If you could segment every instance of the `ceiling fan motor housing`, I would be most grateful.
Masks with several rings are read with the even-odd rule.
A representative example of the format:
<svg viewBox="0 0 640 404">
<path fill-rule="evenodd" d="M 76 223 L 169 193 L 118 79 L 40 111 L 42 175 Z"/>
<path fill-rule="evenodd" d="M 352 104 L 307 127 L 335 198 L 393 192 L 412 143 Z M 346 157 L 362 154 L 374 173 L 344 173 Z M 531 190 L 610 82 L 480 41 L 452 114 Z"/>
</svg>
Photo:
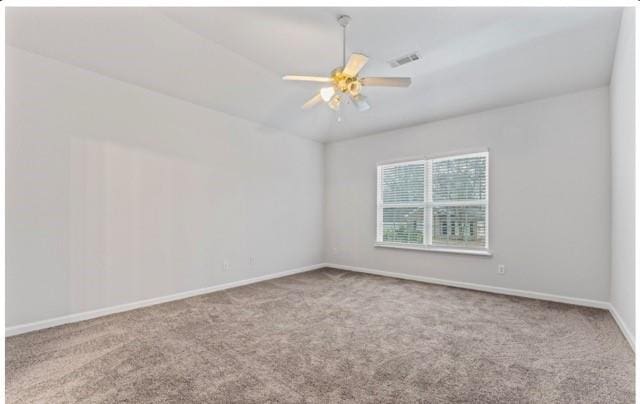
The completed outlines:
<svg viewBox="0 0 640 404">
<path fill-rule="evenodd" d="M 349 76 L 343 74 L 341 68 L 335 68 L 331 73 L 331 78 L 334 84 L 335 89 L 340 92 L 345 93 L 350 93 L 351 95 L 355 95 L 359 93 L 362 86 L 357 76 L 353 77 Z"/>
</svg>

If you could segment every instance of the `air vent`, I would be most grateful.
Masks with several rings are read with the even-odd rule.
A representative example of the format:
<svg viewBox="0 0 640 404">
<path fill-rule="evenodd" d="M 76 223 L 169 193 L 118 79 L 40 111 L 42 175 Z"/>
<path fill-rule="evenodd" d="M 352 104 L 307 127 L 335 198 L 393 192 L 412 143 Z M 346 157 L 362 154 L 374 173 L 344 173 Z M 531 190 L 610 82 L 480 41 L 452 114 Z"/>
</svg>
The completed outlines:
<svg viewBox="0 0 640 404">
<path fill-rule="evenodd" d="M 398 67 L 415 61 L 420 60 L 420 55 L 416 52 L 409 54 L 390 61 L 387 63 L 389 63 L 391 67 Z"/>
</svg>

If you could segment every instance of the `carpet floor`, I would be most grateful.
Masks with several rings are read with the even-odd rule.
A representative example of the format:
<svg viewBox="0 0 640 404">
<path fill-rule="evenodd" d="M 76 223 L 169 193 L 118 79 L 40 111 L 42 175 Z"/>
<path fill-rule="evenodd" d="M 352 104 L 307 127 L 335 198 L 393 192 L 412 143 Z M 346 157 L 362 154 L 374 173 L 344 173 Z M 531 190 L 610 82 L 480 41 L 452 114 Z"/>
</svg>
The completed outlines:
<svg viewBox="0 0 640 404">
<path fill-rule="evenodd" d="M 324 269 L 12 337 L 6 339 L 6 398 L 9 403 L 49 403 L 102 402 L 110 403 L 299 402 L 556 403 L 631 403 L 634 399 L 634 355 L 608 311 L 466 290 L 330 269 Z"/>
</svg>

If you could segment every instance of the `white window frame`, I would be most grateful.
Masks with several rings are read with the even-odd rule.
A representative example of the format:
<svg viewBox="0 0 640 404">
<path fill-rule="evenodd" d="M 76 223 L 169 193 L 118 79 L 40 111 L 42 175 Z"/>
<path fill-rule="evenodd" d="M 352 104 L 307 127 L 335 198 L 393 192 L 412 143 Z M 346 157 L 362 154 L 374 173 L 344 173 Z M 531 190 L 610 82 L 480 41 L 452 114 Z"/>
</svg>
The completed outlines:
<svg viewBox="0 0 640 404">
<path fill-rule="evenodd" d="M 389 168 L 417 164 L 424 164 L 426 171 L 427 160 L 422 159 L 420 160 L 411 160 L 387 164 L 378 164 L 377 169 L 377 225 L 376 244 L 402 245 L 405 246 L 419 246 L 422 244 L 410 243 L 386 242 L 382 242 L 383 234 L 382 217 L 384 208 L 420 207 L 424 208 L 423 215 L 423 220 L 426 221 L 426 213 L 427 215 L 426 204 L 427 193 L 426 186 L 426 177 L 425 182 L 423 202 L 399 203 L 383 203 L 382 186 L 382 172 L 383 168 Z M 426 235 L 425 233 L 423 236 L 423 246 Z M 426 228 L 423 223 L 423 231 L 426 232 Z"/>
<path fill-rule="evenodd" d="M 406 159 L 387 162 L 381 162 L 377 164 L 377 195 L 376 240 L 374 244 L 377 247 L 399 248 L 403 249 L 427 251 L 476 255 L 491 256 L 492 254 L 489 249 L 490 233 L 489 213 L 490 209 L 490 188 L 489 184 L 490 158 L 488 148 L 480 151 L 457 152 L 444 155 Z M 487 197 L 485 200 L 433 202 L 431 194 L 431 172 L 433 162 L 479 156 L 486 157 L 486 193 Z M 485 234 L 485 246 L 480 248 L 432 245 L 433 226 L 432 209 L 436 206 L 465 206 L 463 205 L 485 206 L 485 221 L 486 225 Z M 382 168 L 406 165 L 410 164 L 424 164 L 425 168 L 424 201 L 419 203 L 383 204 L 382 185 Z M 383 235 L 382 216 L 384 207 L 424 207 L 424 232 L 422 244 L 411 243 L 389 242 L 382 241 Z"/>
</svg>

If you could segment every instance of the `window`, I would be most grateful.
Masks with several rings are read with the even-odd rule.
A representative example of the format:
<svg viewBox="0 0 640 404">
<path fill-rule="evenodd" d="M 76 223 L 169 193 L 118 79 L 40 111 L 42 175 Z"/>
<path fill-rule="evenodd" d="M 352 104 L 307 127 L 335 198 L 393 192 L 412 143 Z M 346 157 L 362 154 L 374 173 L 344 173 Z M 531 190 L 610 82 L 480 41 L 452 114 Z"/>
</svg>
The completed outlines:
<svg viewBox="0 0 640 404">
<path fill-rule="evenodd" d="M 463 251 L 471 250 L 482 251 L 488 250 L 488 152 L 477 153 L 381 165 L 378 168 L 377 241 L 378 245 L 405 246 L 430 250 Z"/>
<path fill-rule="evenodd" d="M 425 239 L 424 235 L 425 225 L 425 160 L 381 166 L 379 168 L 379 205 L 378 213 L 381 230 L 381 241 L 411 244 L 423 244 Z"/>
</svg>

